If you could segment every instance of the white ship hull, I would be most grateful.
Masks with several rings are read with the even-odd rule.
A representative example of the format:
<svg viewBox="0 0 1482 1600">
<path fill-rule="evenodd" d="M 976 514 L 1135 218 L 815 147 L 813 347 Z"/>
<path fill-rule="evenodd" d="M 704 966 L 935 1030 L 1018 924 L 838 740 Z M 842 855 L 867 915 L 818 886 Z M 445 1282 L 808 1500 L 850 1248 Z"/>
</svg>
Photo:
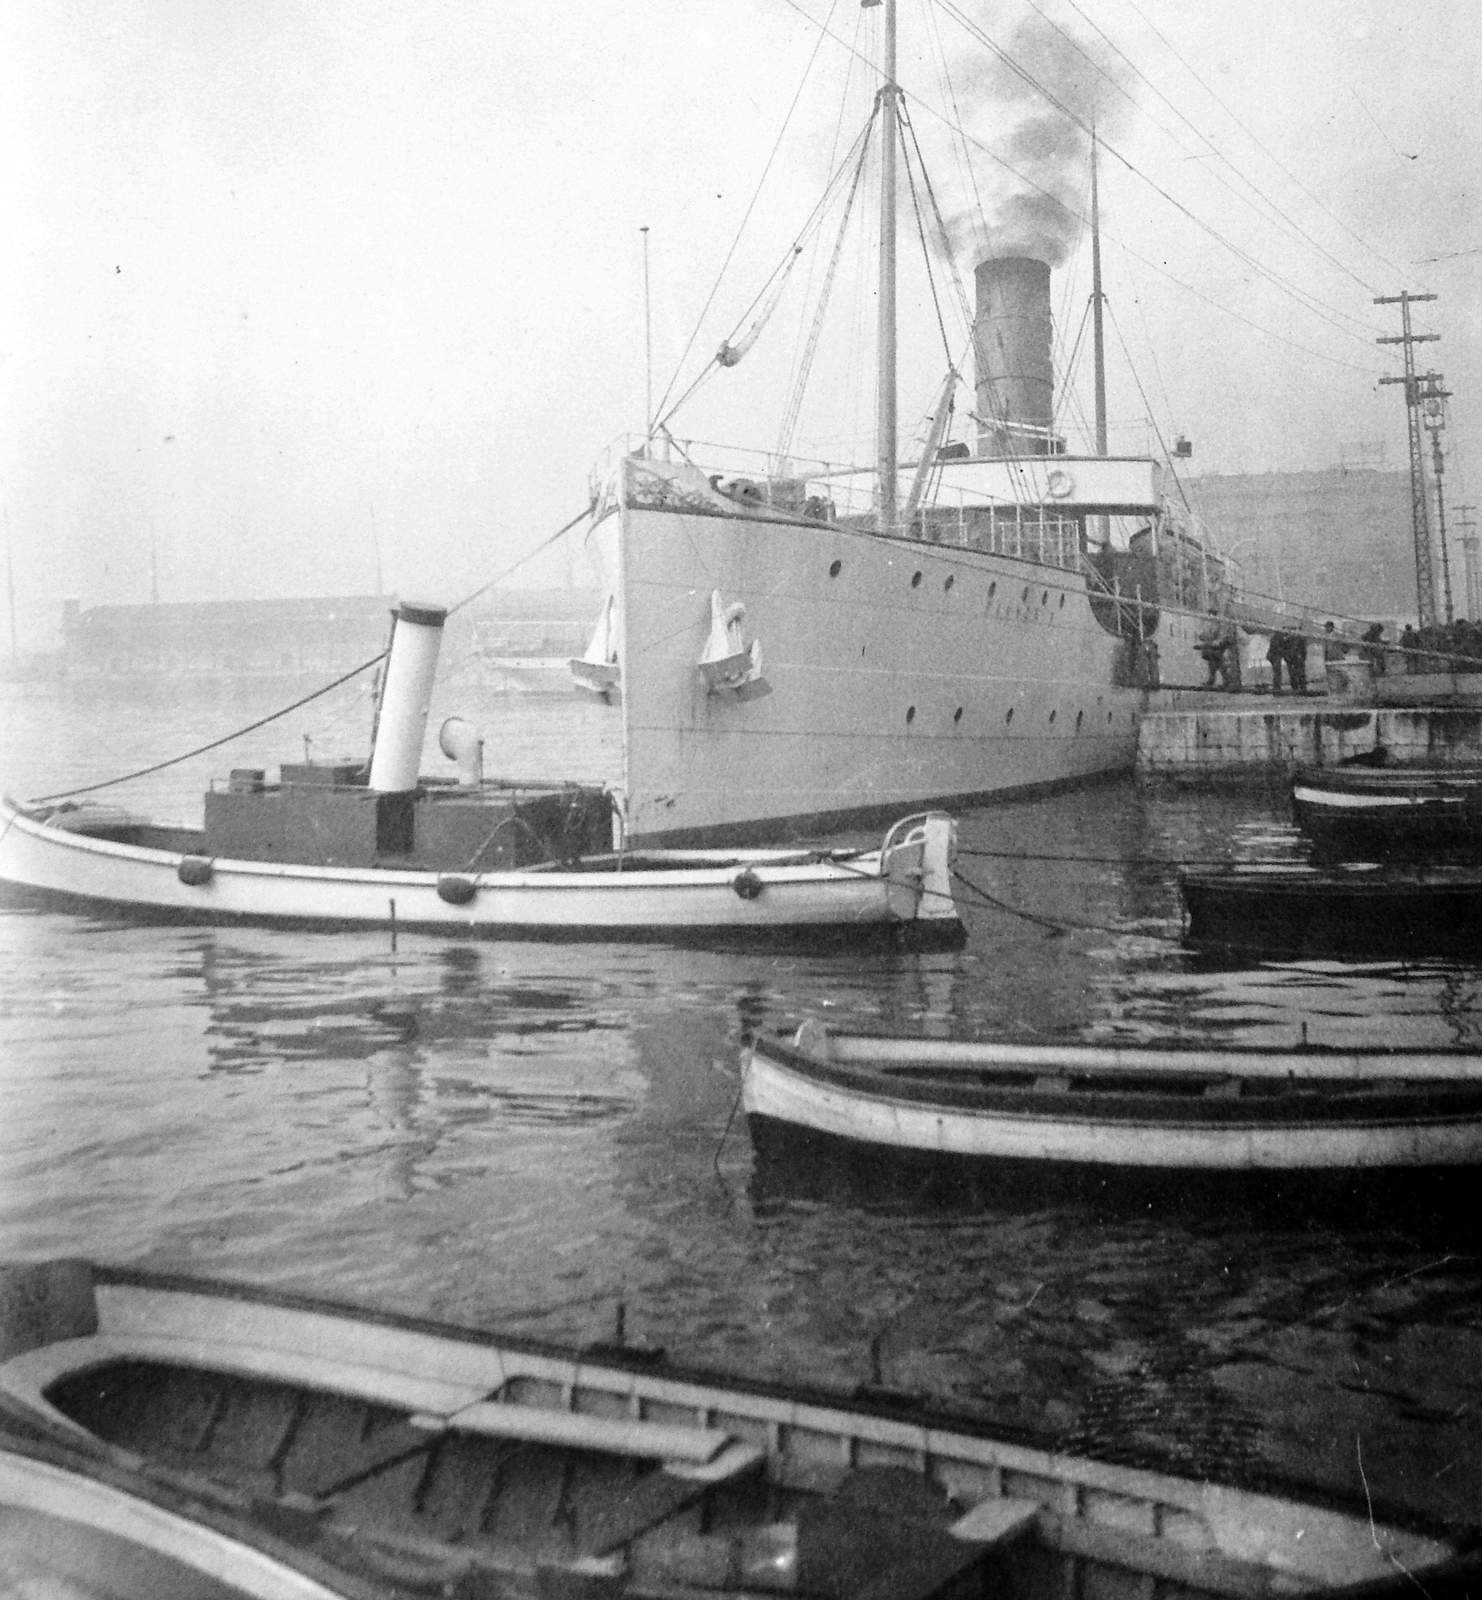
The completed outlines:
<svg viewBox="0 0 1482 1600">
<path fill-rule="evenodd" d="M 975 549 L 878 535 L 836 523 L 814 527 L 777 519 L 625 506 L 599 518 L 590 536 L 595 556 L 619 602 L 627 823 L 636 841 L 762 837 L 794 827 L 862 822 L 919 803 L 947 804 L 1071 784 L 1132 770 L 1145 691 L 1116 685 L 1123 641 L 1097 623 L 1083 573 Z M 696 667 L 711 627 L 711 597 L 744 602 L 746 632 L 762 646 L 767 694 L 751 699 L 713 691 Z M 1165 608 L 1157 633 L 1163 683 L 1201 683 L 1205 672 L 1194 645 L 1197 619 Z"/>
</svg>

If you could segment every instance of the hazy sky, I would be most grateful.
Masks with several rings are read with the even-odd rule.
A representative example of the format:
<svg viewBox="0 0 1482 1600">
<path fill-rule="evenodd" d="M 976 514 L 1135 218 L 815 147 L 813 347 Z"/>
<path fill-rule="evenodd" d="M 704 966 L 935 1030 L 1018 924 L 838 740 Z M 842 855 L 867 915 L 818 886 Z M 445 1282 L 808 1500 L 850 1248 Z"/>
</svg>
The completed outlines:
<svg viewBox="0 0 1482 1600">
<path fill-rule="evenodd" d="M 688 363 L 681 388 L 737 324 L 794 237 L 869 106 L 863 66 L 882 13 L 848 0 L 573 0 L 535 7 L 485 0 L 11 0 L 0 11 L 0 362 L 4 453 L 0 476 L 24 644 L 44 644 L 65 595 L 89 604 L 148 600 L 153 564 L 164 600 L 356 592 L 385 587 L 450 602 L 502 571 L 583 506 L 593 459 L 645 415 L 642 225 L 650 227 L 655 388 L 664 391 L 748 210 L 757 201 Z M 1197 471 L 1329 467 L 1347 445 L 1383 442 L 1394 466 L 1406 461 L 1401 392 L 1376 383 L 1398 360 L 1372 340 L 1399 327 L 1375 293 L 1434 290 L 1416 324 L 1443 337 L 1418 351 L 1454 391 L 1448 437 L 1451 503 L 1482 497 L 1475 441 L 1482 367 L 1482 235 L 1477 206 L 1482 7 L 1464 0 L 901 0 L 901 75 L 944 211 L 960 217 L 978 194 L 992 210 L 1018 184 L 993 157 L 1033 168 L 1035 103 L 974 39 L 964 19 L 1096 113 L 1110 148 L 1101 165 L 1115 447 L 1141 448 L 1145 396 L 1161 429 L 1193 437 Z M 834 235 L 822 228 L 748 361 L 708 383 L 673 424 L 680 436 L 772 446 Z M 824 346 L 797 440 L 820 453 L 851 450 L 872 408 L 869 292 L 849 265 L 834 292 L 844 331 Z M 901 417 L 908 438 L 946 366 L 923 277 L 907 269 Z M 1072 344 L 1090 287 L 1083 241 L 1055 277 L 1061 336 Z M 575 549 L 521 575 L 557 581 L 586 571 Z M 947 133 L 954 99 L 975 140 L 971 171 Z M 1050 22 L 1082 41 L 1102 70 L 1082 67 Z"/>
</svg>

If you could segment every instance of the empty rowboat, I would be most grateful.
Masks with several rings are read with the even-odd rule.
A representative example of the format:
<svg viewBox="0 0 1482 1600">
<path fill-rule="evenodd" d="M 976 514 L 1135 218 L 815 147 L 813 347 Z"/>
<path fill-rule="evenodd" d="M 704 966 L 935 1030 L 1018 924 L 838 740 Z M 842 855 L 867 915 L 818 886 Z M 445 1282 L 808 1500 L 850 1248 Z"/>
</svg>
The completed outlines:
<svg viewBox="0 0 1482 1600">
<path fill-rule="evenodd" d="M 1188 918 L 1186 941 L 1201 949 L 1252 958 L 1304 956 L 1466 955 L 1476 951 L 1482 938 L 1482 868 L 1459 864 L 1337 862 L 1326 866 L 1247 864 L 1182 871 L 1178 879 Z"/>
<path fill-rule="evenodd" d="M 1420 767 L 1351 765 L 1300 772 L 1292 785 L 1293 816 L 1302 830 L 1317 844 L 1337 853 L 1380 859 L 1415 855 L 1416 851 L 1473 850 L 1482 846 L 1482 767 Z"/>
<path fill-rule="evenodd" d="M 1482 1055 L 1461 1051 L 1212 1050 L 982 1043 L 849 1035 L 809 1022 L 789 1041 L 761 1037 L 749 1046 L 743 1065 L 743 1105 L 750 1119 L 863 1149 L 1007 1163 L 1168 1172 L 1320 1172 L 1461 1167 L 1482 1162 Z"/>
<path fill-rule="evenodd" d="M 1303 1594 L 1386 1580 L 1426 1583 L 1455 1569 L 1460 1540 L 1387 1517 L 1381 1507 L 1330 1505 L 1045 1452 L 897 1401 L 863 1404 L 825 1393 L 721 1379 L 618 1348 L 569 1350 L 247 1288 L 69 1262 L 0 1269 L 0 1408 L 31 1451 L 68 1452 L 78 1473 L 132 1477 L 138 1497 L 196 1505 L 265 1560 L 298 1565 L 307 1595 L 628 1596 L 665 1600 L 788 1592 L 837 1600 L 913 1600 L 993 1592 L 1017 1600 L 1128 1592 L 1240 1598 Z"/>
</svg>

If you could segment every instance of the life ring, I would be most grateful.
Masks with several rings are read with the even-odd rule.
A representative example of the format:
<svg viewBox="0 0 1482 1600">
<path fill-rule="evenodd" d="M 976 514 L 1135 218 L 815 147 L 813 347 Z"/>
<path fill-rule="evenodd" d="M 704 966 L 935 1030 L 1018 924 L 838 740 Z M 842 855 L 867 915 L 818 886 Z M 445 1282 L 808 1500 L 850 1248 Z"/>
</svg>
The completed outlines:
<svg viewBox="0 0 1482 1600">
<path fill-rule="evenodd" d="M 1052 497 L 1059 499 L 1066 499 L 1073 494 L 1075 487 L 1074 481 L 1069 473 L 1061 469 L 1054 469 L 1048 474 L 1047 481 L 1048 491 Z"/>
<path fill-rule="evenodd" d="M 761 895 L 764 885 L 759 875 L 752 868 L 746 867 L 730 882 L 733 889 L 742 900 L 754 900 Z"/>
</svg>

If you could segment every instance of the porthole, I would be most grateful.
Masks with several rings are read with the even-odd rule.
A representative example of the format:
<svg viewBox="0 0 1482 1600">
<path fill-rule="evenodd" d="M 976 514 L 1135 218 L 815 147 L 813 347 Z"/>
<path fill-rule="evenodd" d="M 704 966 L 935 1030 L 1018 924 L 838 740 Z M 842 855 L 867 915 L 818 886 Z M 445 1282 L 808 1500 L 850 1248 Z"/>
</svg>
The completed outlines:
<svg viewBox="0 0 1482 1600">
<path fill-rule="evenodd" d="M 1066 596 L 1063 592 L 1059 597 L 1058 608 L 1063 609 L 1066 603 Z"/>
<path fill-rule="evenodd" d="M 953 721 L 955 725 L 960 723 L 964 714 L 964 708 L 960 706 L 954 711 Z"/>
<path fill-rule="evenodd" d="M 1042 606 L 1048 603 L 1049 595 L 1049 591 L 1046 589 L 1043 593 L 1041 602 Z"/>
<path fill-rule="evenodd" d="M 1107 713 L 1107 723 L 1111 724 L 1113 720 L 1113 713 L 1109 710 Z"/>
<path fill-rule="evenodd" d="M 1011 724 L 1014 716 L 1014 708 L 1011 707 L 1007 710 L 1005 720 L 1007 724 Z"/>
<path fill-rule="evenodd" d="M 913 705 L 907 708 L 906 718 L 906 722 L 908 726 L 914 721 L 916 713 L 916 709 Z"/>
<path fill-rule="evenodd" d="M 836 560 L 831 563 L 829 570 L 829 576 L 834 579 L 839 575 L 842 569 L 842 561 Z"/>
<path fill-rule="evenodd" d="M 922 572 L 918 570 L 913 573 L 911 581 L 911 586 L 913 589 L 919 587 L 922 581 Z"/>
<path fill-rule="evenodd" d="M 955 579 L 954 575 L 949 574 L 945 579 L 943 584 L 944 592 L 950 591 L 954 587 Z"/>
<path fill-rule="evenodd" d="M 1021 598 L 1021 603 L 1027 603 L 1030 592 L 1029 586 L 1025 586 L 1022 591 Z"/>
<path fill-rule="evenodd" d="M 1081 728 L 1084 717 L 1084 709 L 1078 711 L 1076 719 L 1076 729 L 1079 730 Z"/>
<path fill-rule="evenodd" d="M 1051 725 L 1056 721 L 1057 715 L 1057 710 L 1053 708 L 1049 714 L 1048 720 Z"/>
<path fill-rule="evenodd" d="M 988 593 L 988 599 L 993 599 L 996 593 L 996 579 L 990 582 Z"/>
</svg>

